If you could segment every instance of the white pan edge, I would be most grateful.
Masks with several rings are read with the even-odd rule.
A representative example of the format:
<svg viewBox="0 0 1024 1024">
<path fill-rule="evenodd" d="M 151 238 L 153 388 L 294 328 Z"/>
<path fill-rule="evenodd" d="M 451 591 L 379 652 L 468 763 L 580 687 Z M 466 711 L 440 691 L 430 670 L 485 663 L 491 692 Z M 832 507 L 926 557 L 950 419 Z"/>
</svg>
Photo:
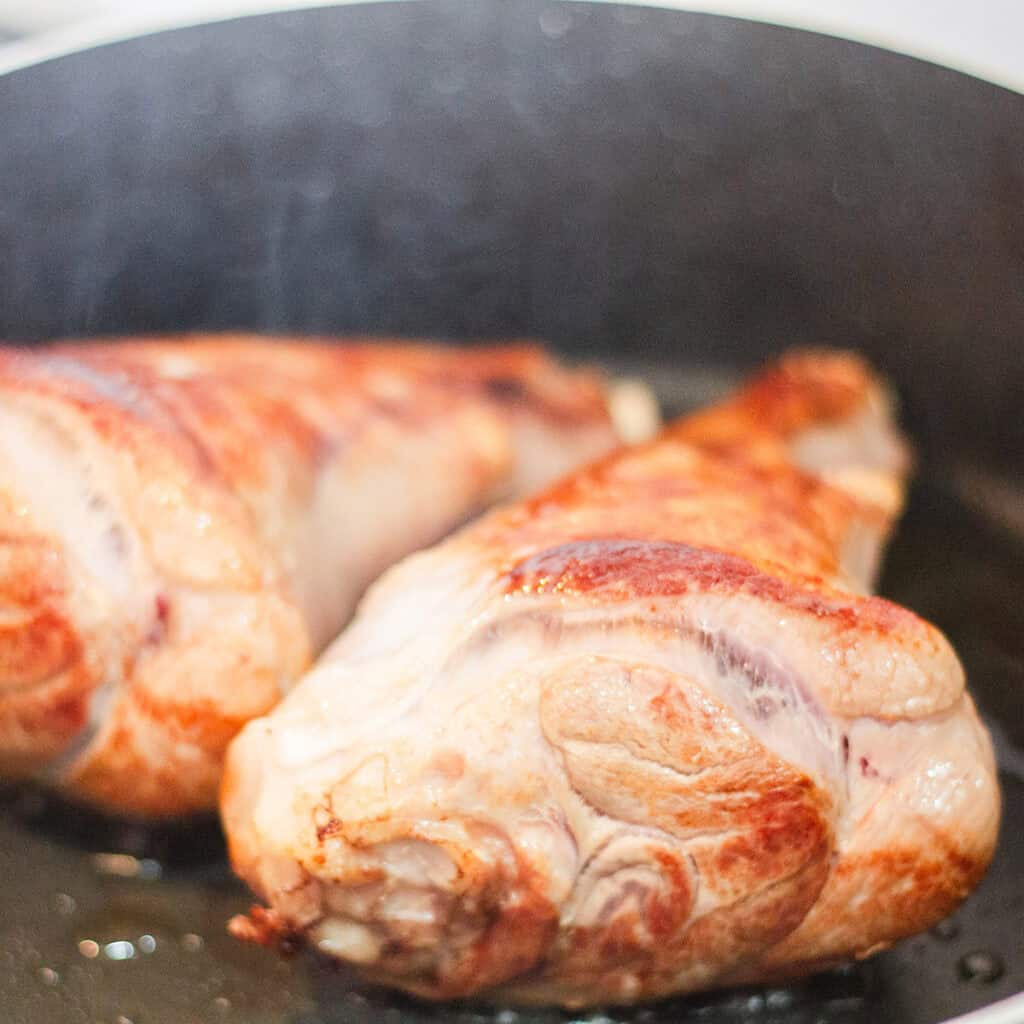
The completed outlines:
<svg viewBox="0 0 1024 1024">
<path fill-rule="evenodd" d="M 1024 1024 L 1024 992 L 964 1015 L 948 1020 L 944 1024 Z"/>
<path fill-rule="evenodd" d="M 940 64 L 1024 94 L 1024 63 L 1020 56 L 1020 39 L 1024 37 L 1024 4 L 1016 0 L 863 0 L 853 3 L 842 0 L 664 0 L 656 5 L 635 0 L 614 0 L 623 3 L 679 9 L 730 16 L 808 30 L 868 44 Z M 92 16 L 0 47 L 0 75 L 70 53 L 162 30 L 224 20 L 254 14 L 332 6 L 340 0 L 176 0 L 169 5 L 163 0 L 143 0 L 130 11 Z M 384 0 L 357 0 L 361 2 L 388 2 Z"/>
</svg>

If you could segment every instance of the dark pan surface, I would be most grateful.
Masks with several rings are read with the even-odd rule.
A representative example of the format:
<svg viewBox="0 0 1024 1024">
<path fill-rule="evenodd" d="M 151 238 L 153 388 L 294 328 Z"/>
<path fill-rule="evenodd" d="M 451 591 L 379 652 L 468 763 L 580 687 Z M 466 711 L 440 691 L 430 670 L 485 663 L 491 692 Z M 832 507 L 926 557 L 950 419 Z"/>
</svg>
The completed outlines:
<svg viewBox="0 0 1024 1024">
<path fill-rule="evenodd" d="M 965 506 L 948 487 L 926 478 L 915 486 L 910 508 L 892 548 L 882 590 L 946 628 L 965 661 L 972 687 L 985 717 L 1004 716 L 999 731 L 1006 822 L 995 862 L 981 887 L 961 910 L 934 933 L 914 938 L 870 962 L 815 978 L 797 986 L 701 996 L 625 1013 L 559 1014 L 426 1006 L 393 995 L 361 989 L 343 972 L 303 954 L 287 961 L 266 950 L 244 946 L 225 934 L 226 919 L 249 906 L 245 888 L 230 876 L 216 824 L 208 822 L 178 832 L 104 823 L 36 793 L 7 789 L 0 818 L 0 1004 L 5 1024 L 200 1024 L 353 1024 L 454 1021 L 460 1024 L 544 1024 L 583 1019 L 599 1024 L 682 1022 L 777 1024 L 931 1024 L 1024 989 L 1024 835 L 1024 723 L 1016 712 L 1024 684 L 1024 537 L 1005 532 Z M 983 953 L 1000 976 L 990 981 L 963 979 L 962 957 Z M 707 386 L 706 374 L 669 382 L 676 394 L 691 399 Z M 652 371 L 647 377 L 664 393 L 667 378 Z"/>
<path fill-rule="evenodd" d="M 1024 420 L 1018 409 L 1024 377 L 1019 325 L 1024 322 L 1024 97 L 938 66 L 828 37 L 725 18 L 602 4 L 432 0 L 293 12 L 175 31 L 80 53 L 0 78 L 0 337 L 25 338 L 207 327 L 474 337 L 538 335 L 568 349 L 670 363 L 750 364 L 788 344 L 857 344 L 895 378 L 920 445 L 942 455 L 950 444 L 1024 468 Z"/>
</svg>

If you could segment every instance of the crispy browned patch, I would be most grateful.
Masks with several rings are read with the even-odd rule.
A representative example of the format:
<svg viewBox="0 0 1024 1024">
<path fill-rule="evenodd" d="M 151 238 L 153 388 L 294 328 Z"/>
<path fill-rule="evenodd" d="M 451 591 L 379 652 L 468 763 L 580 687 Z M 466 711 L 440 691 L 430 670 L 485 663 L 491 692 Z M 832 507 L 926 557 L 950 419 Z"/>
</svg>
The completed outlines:
<svg viewBox="0 0 1024 1024">
<path fill-rule="evenodd" d="M 465 759 L 462 754 L 455 750 L 439 750 L 431 760 L 430 767 L 441 776 L 450 781 L 456 781 L 463 776 L 465 769 Z"/>
<path fill-rule="evenodd" d="M 518 856 L 514 873 L 491 867 L 482 872 L 480 864 L 466 872 L 473 878 L 472 887 L 463 892 L 450 915 L 455 934 L 468 927 L 480 930 L 469 946 L 453 956 L 444 958 L 427 971 L 409 973 L 405 968 L 406 957 L 415 951 L 404 948 L 400 942 L 390 943 L 382 963 L 364 972 L 368 979 L 397 985 L 415 995 L 433 1000 L 459 999 L 500 984 L 534 969 L 548 950 L 558 930 L 558 911 L 543 893 L 545 878 Z M 466 871 L 464 860 L 460 866 Z"/>
<path fill-rule="evenodd" d="M 0 687 L 0 691 L 30 685 L 47 679 L 66 668 L 81 656 L 77 634 L 68 618 L 65 567 L 62 555 L 46 537 L 23 534 L 0 534 Z"/>
<path fill-rule="evenodd" d="M 256 670 L 217 673 L 211 665 L 211 676 L 203 681 L 205 692 L 162 693 L 150 683 L 146 668 L 137 668 L 127 679 L 125 687 L 110 712 L 110 718 L 87 752 L 77 761 L 65 784 L 71 795 L 116 812 L 152 817 L 181 815 L 214 804 L 225 750 L 238 731 L 252 718 L 271 709 L 277 698 L 277 686 L 268 686 L 264 674 Z M 236 687 L 245 700 L 235 709 L 216 696 L 219 687 Z"/>
<path fill-rule="evenodd" d="M 882 598 L 862 598 L 833 591 L 822 580 L 810 580 L 802 587 L 759 570 L 747 561 L 724 552 L 670 542 L 609 537 L 574 541 L 532 555 L 506 574 L 506 592 L 518 595 L 584 597 L 603 603 L 682 595 L 692 591 L 743 595 L 770 601 L 836 624 L 840 628 L 885 635 L 900 627 L 920 622 L 913 613 Z"/>
<path fill-rule="evenodd" d="M 65 670 L 42 682 L 7 693 L 0 701 L 0 733 L 6 741 L 0 760 L 4 772 L 21 777 L 31 775 L 61 753 L 77 737 L 88 722 L 93 678 L 81 662 L 74 662 Z"/>
<path fill-rule="evenodd" d="M 0 739 L 0 763 L 6 772 L 19 775 L 32 774 L 67 747 L 87 724 L 92 691 L 98 680 L 71 617 L 66 567 L 62 554 L 47 537 L 21 532 L 0 534 Z M 13 517 L 6 501 L 0 512 L 23 528 L 25 524 Z"/>
<path fill-rule="evenodd" d="M 19 620 L 0 623 L 0 689 L 17 688 L 38 683 L 60 672 L 79 658 L 81 653 L 77 635 L 61 611 L 54 608 L 42 607 L 26 611 Z"/>
<path fill-rule="evenodd" d="M 258 486 L 265 473 L 264 445 L 290 448 L 301 461 L 314 462 L 320 452 L 345 443 L 383 417 L 414 426 L 447 414 L 468 400 L 495 403 L 507 411 L 518 408 L 567 427 L 610 423 L 603 382 L 597 374 L 564 370 L 536 343 L 461 349 L 402 343 L 319 343 L 308 339 L 195 335 L 181 338 L 133 339 L 116 343 L 67 343 L 16 355 L 0 353 L 0 385 L 6 376 L 20 387 L 59 396 L 86 411 L 101 434 L 116 443 L 141 430 L 170 446 L 198 472 L 211 473 L 235 486 Z M 167 360 L 188 360 L 190 372 L 180 375 L 164 369 Z M 380 381 L 394 379 L 402 392 L 394 396 Z M 60 360 L 48 375 L 44 360 L 52 356 Z M 86 370 L 76 377 L 65 365 L 78 363 Z"/>
<path fill-rule="evenodd" d="M 237 914 L 228 921 L 227 930 L 235 938 L 273 949 L 286 955 L 296 952 L 302 945 L 301 936 L 293 931 L 276 911 L 254 904 L 247 915 Z"/>
<path fill-rule="evenodd" d="M 757 437 L 771 437 L 784 440 L 810 426 L 822 426 L 846 419 L 863 407 L 876 380 L 863 360 L 851 353 L 807 350 L 789 354 L 767 371 L 759 375 L 727 401 L 682 421 L 672 429 L 680 437 L 725 449 L 741 441 L 749 446 Z"/>
</svg>

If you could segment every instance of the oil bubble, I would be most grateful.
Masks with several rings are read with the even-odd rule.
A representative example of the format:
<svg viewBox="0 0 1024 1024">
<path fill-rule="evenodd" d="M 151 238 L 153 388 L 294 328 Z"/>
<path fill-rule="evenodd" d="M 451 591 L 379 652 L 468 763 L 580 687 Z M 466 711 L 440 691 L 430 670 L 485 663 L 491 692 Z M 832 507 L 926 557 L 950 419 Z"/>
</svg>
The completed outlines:
<svg viewBox="0 0 1024 1024">
<path fill-rule="evenodd" d="M 986 984 L 991 983 L 1002 977 L 1005 969 L 1002 959 L 996 954 L 985 950 L 977 950 L 967 954 L 958 961 L 957 968 L 962 980 Z"/>
</svg>

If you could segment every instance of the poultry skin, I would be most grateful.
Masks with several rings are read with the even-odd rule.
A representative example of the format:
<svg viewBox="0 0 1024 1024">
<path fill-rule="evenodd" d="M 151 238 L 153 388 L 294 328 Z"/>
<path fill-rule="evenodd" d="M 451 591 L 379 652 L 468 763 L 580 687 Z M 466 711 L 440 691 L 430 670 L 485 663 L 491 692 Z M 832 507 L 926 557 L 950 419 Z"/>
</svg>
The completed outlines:
<svg viewBox="0 0 1024 1024">
<path fill-rule="evenodd" d="M 1000 806 L 991 747 L 968 694 L 959 660 L 941 632 L 908 610 L 869 594 L 882 545 L 902 504 L 908 452 L 892 423 L 885 390 L 854 356 L 811 352 L 789 356 L 720 406 L 670 426 L 654 441 L 609 456 L 526 501 L 501 508 L 389 571 L 369 592 L 350 627 L 271 715 L 247 724 L 229 751 L 221 805 L 233 866 L 267 904 L 230 925 L 235 935 L 262 942 L 296 938 L 357 967 L 366 979 L 432 999 L 475 997 L 503 1003 L 625 1004 L 709 987 L 797 975 L 883 948 L 947 915 L 980 879 L 993 852 Z"/>
<path fill-rule="evenodd" d="M 70 797 L 112 813 L 155 818 L 213 809 L 226 745 L 245 721 L 268 711 L 348 619 L 360 593 L 386 566 L 448 532 L 499 497 L 525 493 L 616 444 L 600 378 L 562 369 L 535 346 L 461 350 L 406 344 L 357 344 L 217 336 L 6 349 L 0 353 L 0 767 L 5 775 L 43 777 Z"/>
</svg>

